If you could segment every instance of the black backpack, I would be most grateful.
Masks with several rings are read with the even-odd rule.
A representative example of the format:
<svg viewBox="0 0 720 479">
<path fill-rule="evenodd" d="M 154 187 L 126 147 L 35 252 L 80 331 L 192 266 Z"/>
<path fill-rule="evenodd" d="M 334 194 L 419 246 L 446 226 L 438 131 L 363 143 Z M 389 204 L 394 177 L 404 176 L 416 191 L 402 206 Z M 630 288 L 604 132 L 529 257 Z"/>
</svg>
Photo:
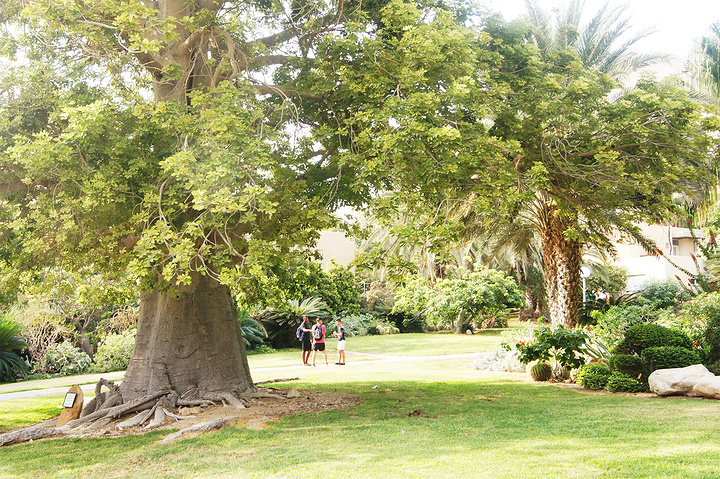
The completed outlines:
<svg viewBox="0 0 720 479">
<path fill-rule="evenodd" d="M 313 328 L 313 338 L 316 340 L 322 340 L 323 336 L 322 327 L 321 325 L 315 325 Z"/>
</svg>

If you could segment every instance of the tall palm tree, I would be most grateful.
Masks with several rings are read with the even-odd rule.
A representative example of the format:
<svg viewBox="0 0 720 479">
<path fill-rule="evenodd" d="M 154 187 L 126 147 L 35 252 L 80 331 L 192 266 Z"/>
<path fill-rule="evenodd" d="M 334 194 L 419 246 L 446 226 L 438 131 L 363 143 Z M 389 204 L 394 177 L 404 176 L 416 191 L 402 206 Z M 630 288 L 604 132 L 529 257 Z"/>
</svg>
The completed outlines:
<svg viewBox="0 0 720 479">
<path fill-rule="evenodd" d="M 586 24 L 581 24 L 585 0 L 573 0 L 562 10 L 556 11 L 554 16 L 541 8 L 538 0 L 526 0 L 527 15 L 531 24 L 533 42 L 543 51 L 571 48 L 575 49 L 584 67 L 594 68 L 613 77 L 617 81 L 622 81 L 629 75 L 643 68 L 668 61 L 671 55 L 659 53 L 639 54 L 632 49 L 636 43 L 654 33 L 654 29 L 646 29 L 636 33 L 631 33 L 632 25 L 627 14 L 627 5 L 612 7 L 607 3 L 598 10 Z"/>
<path fill-rule="evenodd" d="M 690 76 L 691 85 L 691 89 L 703 99 L 716 102 L 720 101 L 720 21 L 713 23 L 710 27 L 710 35 L 702 37 L 697 41 L 693 52 L 687 66 L 687 70 Z"/>
<path fill-rule="evenodd" d="M 549 56 L 566 49 L 575 51 L 583 66 L 588 69 L 595 69 L 610 76 L 620 83 L 639 69 L 668 60 L 669 56 L 661 54 L 638 54 L 631 49 L 637 42 L 651 34 L 653 30 L 644 30 L 635 34 L 630 34 L 631 25 L 624 6 L 611 8 L 606 4 L 597 11 L 586 24 L 581 24 L 585 0 L 572 0 L 567 7 L 552 14 L 540 7 L 538 0 L 526 0 L 527 16 L 531 28 L 530 38 L 543 54 Z M 580 283 L 579 271 L 587 239 L 565 234 L 581 222 L 588 228 L 593 229 L 589 223 L 576 212 L 566 211 L 560 214 L 553 196 L 539 190 L 532 200 L 523 206 L 524 210 L 519 216 L 531 217 L 529 224 L 534 227 L 535 243 L 541 245 L 545 282 L 545 289 L 551 318 L 554 323 L 570 326 L 575 324 L 579 303 L 579 296 L 572 291 L 579 291 Z M 607 231 L 596 231 L 590 236 L 599 239 L 598 244 L 606 247 L 610 244 Z M 510 231 L 518 235 L 521 230 L 511 227 Z M 634 237 L 637 231 L 630 231 Z"/>
</svg>

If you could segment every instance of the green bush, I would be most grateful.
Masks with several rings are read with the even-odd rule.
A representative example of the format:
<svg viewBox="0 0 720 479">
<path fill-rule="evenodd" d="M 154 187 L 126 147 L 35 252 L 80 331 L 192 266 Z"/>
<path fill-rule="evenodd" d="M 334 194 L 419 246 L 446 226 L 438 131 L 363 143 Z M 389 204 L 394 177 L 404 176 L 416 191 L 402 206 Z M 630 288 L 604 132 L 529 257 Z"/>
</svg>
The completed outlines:
<svg viewBox="0 0 720 479">
<path fill-rule="evenodd" d="M 663 311 L 654 309 L 651 305 L 624 304 L 611 306 L 607 311 L 596 310 L 590 313 L 596 323 L 592 334 L 610 347 L 615 346 L 622 338 L 625 331 L 629 328 L 636 325 L 651 323 L 658 320 Z"/>
<path fill-rule="evenodd" d="M 343 317 L 342 320 L 343 326 L 348 336 L 359 336 L 384 334 L 384 329 L 390 326 L 377 316 L 370 313 L 363 313 L 359 314 L 353 314 Z"/>
<path fill-rule="evenodd" d="M 684 333 L 678 330 L 671 329 L 654 323 L 642 324 L 629 327 L 625 332 L 625 338 L 615 347 L 615 353 L 623 354 L 633 354 L 640 355 L 644 349 L 652 347 L 671 346 L 677 346 L 689 349 L 693 349 L 693 341 Z"/>
<path fill-rule="evenodd" d="M 28 368 L 26 363 L 16 352 L 26 348 L 28 346 L 20 336 L 22 327 L 17 323 L 3 317 L 0 321 L 0 382 L 7 382 L 14 381 L 18 376 L 26 377 L 28 372 Z"/>
<path fill-rule="evenodd" d="M 420 279 L 413 279 L 405 286 L 396 291 L 395 302 L 391 314 L 403 314 L 407 317 L 421 316 L 425 321 L 439 329 L 453 324 L 462 313 L 465 323 L 474 322 L 479 327 L 485 319 L 509 308 L 522 306 L 524 302 L 523 296 L 515 280 L 501 272 L 485 268 L 481 270 L 469 273 L 463 279 L 441 279 L 432 289 L 427 281 Z"/>
<path fill-rule="evenodd" d="M 582 330 L 565 329 L 562 325 L 554 328 L 543 327 L 534 331 L 534 338 L 529 341 L 520 341 L 514 344 L 503 343 L 503 347 L 508 350 L 514 349 L 518 350 L 518 360 L 524 364 L 537 360 L 548 361 L 552 360 L 561 366 L 572 369 L 580 367 L 585 363 L 584 354 L 584 347 L 588 338 L 587 334 Z"/>
<path fill-rule="evenodd" d="M 578 370 L 577 379 L 578 384 L 587 389 L 594 389 L 592 390 L 604 389 L 611 374 L 610 368 L 602 364 L 593 363 L 584 365 Z"/>
<path fill-rule="evenodd" d="M 136 330 L 131 329 L 119 334 L 111 334 L 106 337 L 100 345 L 94 357 L 94 362 L 93 371 L 102 373 L 115 371 L 126 370 L 132 355 L 135 339 Z"/>
<path fill-rule="evenodd" d="M 608 379 L 605 389 L 611 392 L 628 392 L 633 393 L 642 392 L 647 390 L 646 386 L 641 382 L 634 378 L 621 373 L 613 373 Z"/>
<path fill-rule="evenodd" d="M 707 330 L 714 321 L 716 325 L 720 320 L 720 294 L 719 292 L 701 294 L 689 301 L 683 303 L 677 314 L 671 313 L 664 314 L 658 321 L 658 324 L 683 331 L 695 342 L 701 343 L 706 340 Z M 720 338 L 715 338 L 716 342 Z"/>
<path fill-rule="evenodd" d="M 620 372 L 636 376 L 646 370 L 646 366 L 641 357 L 633 355 L 623 354 L 612 355 L 609 361 L 610 370 Z"/>
<path fill-rule="evenodd" d="M 64 376 L 80 374 L 88 372 L 92 365 L 92 361 L 89 356 L 78 348 L 74 346 L 69 342 L 65 342 L 53 345 L 49 347 L 45 355 L 40 361 L 38 365 L 39 372 L 53 374 L 58 374 Z"/>
<path fill-rule="evenodd" d="M 700 363 L 700 357 L 697 351 L 677 346 L 662 346 L 660 347 L 654 347 L 646 348 L 642 353 L 642 357 L 648 366 L 650 372 L 659 369 L 681 368 Z"/>
<path fill-rule="evenodd" d="M 704 346 L 706 354 L 704 361 L 706 365 L 714 367 L 716 364 L 720 364 L 720 314 L 713 316 L 709 321 L 704 333 Z M 716 372 L 712 368 L 711 371 Z M 720 369 L 717 373 L 716 374 L 720 373 Z"/>
<path fill-rule="evenodd" d="M 690 297 L 689 293 L 682 286 L 679 282 L 673 279 L 668 279 L 661 281 L 653 281 L 645 284 L 639 293 L 638 301 L 651 307 L 656 310 L 669 308 L 673 308 Z"/>
</svg>

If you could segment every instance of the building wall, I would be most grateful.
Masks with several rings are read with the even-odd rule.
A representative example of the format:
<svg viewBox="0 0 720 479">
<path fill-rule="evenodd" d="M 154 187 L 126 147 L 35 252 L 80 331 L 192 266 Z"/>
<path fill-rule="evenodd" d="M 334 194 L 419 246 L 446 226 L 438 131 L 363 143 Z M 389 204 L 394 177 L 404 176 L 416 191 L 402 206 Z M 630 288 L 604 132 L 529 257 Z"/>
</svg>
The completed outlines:
<svg viewBox="0 0 720 479">
<path fill-rule="evenodd" d="M 641 225 L 641 229 L 644 235 L 654 241 L 663 252 L 665 257 L 661 257 L 650 255 L 639 245 L 631 241 L 619 239 L 616 244 L 618 259 L 612 264 L 624 267 L 628 270 L 627 292 L 638 291 L 647 282 L 679 277 L 683 282 L 689 281 L 689 276 L 683 269 L 697 275 L 697 267 L 692 257 L 698 249 L 688 228 L 681 228 L 673 226 L 651 225 Z M 696 232 L 697 237 L 702 240 L 702 233 Z M 699 265 L 703 266 L 702 259 L 698 257 Z"/>
<path fill-rule="evenodd" d="M 346 265 L 355 259 L 356 251 L 356 244 L 354 238 L 348 238 L 343 232 L 322 231 L 316 247 L 322 256 L 322 267 L 326 268 L 333 260 L 340 265 Z"/>
</svg>

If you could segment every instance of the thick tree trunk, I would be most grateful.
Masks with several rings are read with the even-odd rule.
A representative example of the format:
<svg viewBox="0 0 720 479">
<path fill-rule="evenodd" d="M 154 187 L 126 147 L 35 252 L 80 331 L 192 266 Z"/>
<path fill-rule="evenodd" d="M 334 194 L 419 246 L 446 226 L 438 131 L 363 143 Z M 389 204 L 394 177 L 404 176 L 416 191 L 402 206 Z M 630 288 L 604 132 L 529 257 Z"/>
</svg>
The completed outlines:
<svg viewBox="0 0 720 479">
<path fill-rule="evenodd" d="M 579 269 L 581 265 L 582 253 L 582 243 L 566 237 L 565 233 L 574 223 L 574 218 L 560 216 L 554 207 L 548 207 L 542 223 L 541 237 L 545 269 L 547 298 L 551 324 L 556 325 L 562 325 L 567 328 L 574 327 L 577 323 L 577 316 L 580 302 L 578 293 L 580 284 Z"/>
<path fill-rule="evenodd" d="M 121 386 L 122 399 L 124 403 L 164 390 L 173 390 L 182 396 L 210 399 L 221 399 L 229 394 L 237 397 L 254 390 L 240 329 L 229 288 L 206 276 L 193 273 L 191 285 L 177 287 L 175 292 L 154 290 L 142 294 L 137 336 L 132 358 Z"/>
</svg>

